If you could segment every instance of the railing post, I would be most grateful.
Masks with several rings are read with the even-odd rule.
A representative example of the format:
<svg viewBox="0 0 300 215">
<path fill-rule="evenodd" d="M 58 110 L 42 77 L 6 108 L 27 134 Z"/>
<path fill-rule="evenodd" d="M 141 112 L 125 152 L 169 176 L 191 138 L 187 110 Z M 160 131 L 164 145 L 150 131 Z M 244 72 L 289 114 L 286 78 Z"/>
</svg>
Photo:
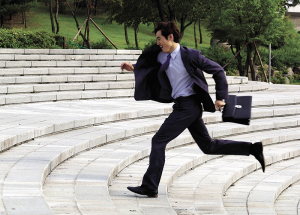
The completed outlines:
<svg viewBox="0 0 300 215">
<path fill-rule="evenodd" d="M 66 39 L 67 38 L 63 37 L 63 49 L 66 49 Z"/>
</svg>

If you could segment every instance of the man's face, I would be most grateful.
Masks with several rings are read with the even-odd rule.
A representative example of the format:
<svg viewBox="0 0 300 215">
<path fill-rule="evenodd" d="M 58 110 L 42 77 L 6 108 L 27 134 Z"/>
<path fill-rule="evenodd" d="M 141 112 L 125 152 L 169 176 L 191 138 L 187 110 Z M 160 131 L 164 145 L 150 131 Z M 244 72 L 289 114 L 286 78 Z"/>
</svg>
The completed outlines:
<svg viewBox="0 0 300 215">
<path fill-rule="evenodd" d="M 168 39 L 167 39 L 161 34 L 161 30 L 157 31 L 156 35 L 157 45 L 161 47 L 162 51 L 165 53 L 170 53 L 170 51 L 174 42 L 173 41 L 173 36 L 171 33 L 168 37 Z"/>
</svg>

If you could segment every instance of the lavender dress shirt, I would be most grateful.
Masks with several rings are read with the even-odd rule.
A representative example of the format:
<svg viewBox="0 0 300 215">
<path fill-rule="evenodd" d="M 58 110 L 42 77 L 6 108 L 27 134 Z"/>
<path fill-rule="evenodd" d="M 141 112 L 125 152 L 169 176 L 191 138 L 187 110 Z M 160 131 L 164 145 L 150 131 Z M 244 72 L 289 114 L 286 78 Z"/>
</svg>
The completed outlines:
<svg viewBox="0 0 300 215">
<path fill-rule="evenodd" d="M 167 70 L 166 69 L 166 73 L 169 79 L 170 83 L 172 87 L 172 92 L 171 96 L 175 99 L 181 96 L 186 97 L 191 95 L 196 94 L 193 89 L 192 87 L 194 83 L 192 79 L 186 70 L 183 63 L 182 58 L 181 60 L 180 44 L 178 44 L 176 49 L 171 53 L 171 57 L 169 66 Z M 167 61 L 167 57 L 169 53 L 163 53 L 161 50 L 156 60 L 162 64 Z"/>
</svg>

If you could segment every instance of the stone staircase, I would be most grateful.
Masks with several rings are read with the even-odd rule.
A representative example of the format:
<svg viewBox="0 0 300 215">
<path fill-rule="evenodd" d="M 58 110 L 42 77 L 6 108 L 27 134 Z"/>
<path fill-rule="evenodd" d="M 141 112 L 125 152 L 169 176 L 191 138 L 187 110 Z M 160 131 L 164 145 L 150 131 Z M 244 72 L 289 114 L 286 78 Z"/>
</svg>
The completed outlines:
<svg viewBox="0 0 300 215">
<path fill-rule="evenodd" d="M 266 173 L 262 173 L 259 163 L 251 156 L 215 156 L 203 154 L 197 146 L 188 132 L 184 132 L 167 146 L 166 163 L 160 185 L 158 198 L 144 198 L 127 191 L 126 187 L 139 185 L 148 164 L 152 136 L 172 110 L 172 104 L 162 104 L 151 101 L 136 102 L 133 98 L 134 86 L 134 77 L 132 73 L 120 71 L 120 64 L 124 61 L 135 62 L 141 52 L 133 50 L 44 50 L 0 49 L 0 100 L 2 105 L 0 109 L 0 152 L 1 168 L 0 175 L 1 189 L 0 214 L 48 214 L 215 214 L 298 214 L 300 196 L 299 192 L 300 118 L 300 101 L 299 86 L 285 85 L 270 85 L 259 82 L 251 82 L 243 77 L 227 77 L 230 94 L 253 95 L 253 104 L 251 125 L 247 126 L 222 122 L 220 113 L 204 113 L 203 117 L 212 138 L 220 138 L 263 142 L 267 165 Z M 211 75 L 205 74 L 213 99 L 214 83 Z"/>
</svg>

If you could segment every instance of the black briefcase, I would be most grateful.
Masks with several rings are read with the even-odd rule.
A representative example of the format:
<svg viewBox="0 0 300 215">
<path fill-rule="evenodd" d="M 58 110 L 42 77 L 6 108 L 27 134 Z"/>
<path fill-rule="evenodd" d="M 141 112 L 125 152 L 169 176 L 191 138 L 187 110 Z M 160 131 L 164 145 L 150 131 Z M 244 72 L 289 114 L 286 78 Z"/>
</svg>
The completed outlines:
<svg viewBox="0 0 300 215">
<path fill-rule="evenodd" d="M 241 124 L 248 125 L 250 124 L 251 114 L 252 96 L 243 96 L 229 95 L 228 99 L 225 100 L 226 105 L 225 105 L 223 110 L 222 113 L 222 120 L 225 122 L 232 122 Z"/>
</svg>

